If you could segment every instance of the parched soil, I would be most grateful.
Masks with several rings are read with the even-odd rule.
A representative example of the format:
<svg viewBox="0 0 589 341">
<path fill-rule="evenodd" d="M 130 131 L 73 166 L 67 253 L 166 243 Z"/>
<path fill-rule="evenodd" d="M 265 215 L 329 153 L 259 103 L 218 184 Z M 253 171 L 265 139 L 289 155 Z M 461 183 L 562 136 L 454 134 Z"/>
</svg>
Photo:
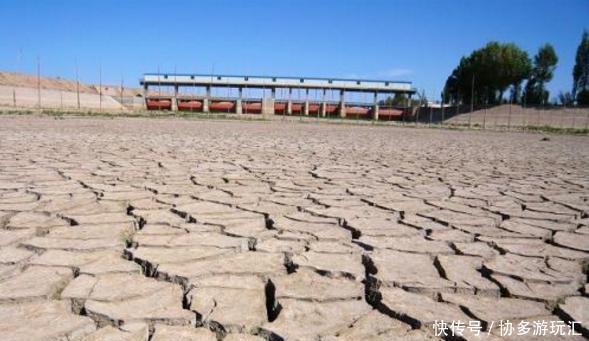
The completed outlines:
<svg viewBox="0 0 589 341">
<path fill-rule="evenodd" d="M 409 340 L 438 339 L 439 321 L 479 325 L 486 338 L 501 337 L 500 321 L 524 322 L 545 321 L 552 325 L 576 320 L 576 332 L 587 335 L 589 304 L 587 277 L 589 254 L 589 138 L 585 136 L 542 136 L 538 134 L 504 133 L 271 122 L 222 122 L 173 119 L 63 119 L 0 116 L 0 329 L 3 340 L 80 339 L 163 340 Z M 584 339 L 579 335 L 548 335 L 545 339 Z M 478 339 L 472 328 L 462 330 L 466 339 Z"/>
</svg>

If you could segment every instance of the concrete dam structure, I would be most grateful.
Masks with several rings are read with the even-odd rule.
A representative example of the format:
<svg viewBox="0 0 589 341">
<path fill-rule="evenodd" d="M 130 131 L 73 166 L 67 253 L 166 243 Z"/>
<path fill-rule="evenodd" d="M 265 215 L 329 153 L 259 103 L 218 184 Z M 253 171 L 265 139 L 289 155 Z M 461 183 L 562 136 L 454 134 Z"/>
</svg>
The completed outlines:
<svg viewBox="0 0 589 341">
<path fill-rule="evenodd" d="M 411 82 L 379 80 L 289 77 L 220 75 L 150 73 L 144 75 L 140 82 L 143 87 L 146 109 L 151 110 L 162 110 L 200 112 L 208 113 L 213 112 L 243 114 L 288 115 L 315 116 L 319 117 L 362 118 L 378 120 L 389 120 L 400 119 L 409 113 L 409 105 L 411 97 L 415 92 Z M 394 94 L 406 95 L 407 103 L 400 106 L 385 106 L 383 99 Z M 353 100 L 348 96 L 356 96 Z"/>
</svg>

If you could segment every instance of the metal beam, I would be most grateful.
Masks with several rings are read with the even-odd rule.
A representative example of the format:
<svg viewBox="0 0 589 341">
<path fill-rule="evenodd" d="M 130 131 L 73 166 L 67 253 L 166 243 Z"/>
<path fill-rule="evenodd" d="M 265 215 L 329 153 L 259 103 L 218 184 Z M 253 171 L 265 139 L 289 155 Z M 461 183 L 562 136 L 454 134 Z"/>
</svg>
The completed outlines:
<svg viewBox="0 0 589 341">
<path fill-rule="evenodd" d="M 159 74 L 145 74 L 140 81 L 141 85 L 186 86 L 244 87 L 257 88 L 271 88 L 269 89 L 284 88 L 320 89 L 341 90 L 356 92 L 406 93 L 414 93 L 411 82 L 394 81 L 386 80 L 366 80 L 315 78 L 245 76 L 217 75 L 177 74 Z"/>
</svg>

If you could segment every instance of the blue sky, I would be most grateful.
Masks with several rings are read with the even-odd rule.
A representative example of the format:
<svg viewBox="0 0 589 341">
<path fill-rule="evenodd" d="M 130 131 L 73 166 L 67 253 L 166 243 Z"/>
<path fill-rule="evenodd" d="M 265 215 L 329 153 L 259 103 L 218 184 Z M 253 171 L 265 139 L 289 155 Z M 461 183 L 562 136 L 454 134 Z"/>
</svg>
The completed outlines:
<svg viewBox="0 0 589 341">
<path fill-rule="evenodd" d="M 461 57 L 491 41 L 514 42 L 533 55 L 541 44 L 549 42 L 554 45 L 560 60 L 553 81 L 548 85 L 552 97 L 560 90 L 571 90 L 574 57 L 583 29 L 589 29 L 589 0 L 496 0 L 492 1 L 464 0 L 388 0 L 377 1 L 335 0 L 288 0 L 128 1 L 103 0 L 99 1 L 0 0 L 0 30 L 0 69 L 35 73 L 36 59 L 40 55 L 42 75 L 74 78 L 77 63 L 82 81 L 97 82 L 101 64 L 104 83 L 118 84 L 123 76 L 127 85 L 138 85 L 138 79 L 144 72 L 165 71 L 236 74 L 341 77 L 409 80 L 431 98 L 438 97 L 446 79 Z"/>
</svg>

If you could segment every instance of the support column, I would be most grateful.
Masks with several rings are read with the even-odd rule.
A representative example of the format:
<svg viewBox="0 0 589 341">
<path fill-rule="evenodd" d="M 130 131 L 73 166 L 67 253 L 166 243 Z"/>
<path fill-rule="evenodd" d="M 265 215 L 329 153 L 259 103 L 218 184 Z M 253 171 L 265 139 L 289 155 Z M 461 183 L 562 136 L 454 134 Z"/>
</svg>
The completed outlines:
<svg viewBox="0 0 589 341">
<path fill-rule="evenodd" d="M 273 115 L 275 114 L 274 107 L 274 99 L 275 91 L 276 90 L 272 89 L 271 95 L 269 98 L 265 97 L 265 93 L 264 91 L 264 96 L 262 99 L 262 114 L 265 115 Z"/>
<path fill-rule="evenodd" d="M 304 114 L 305 116 L 309 116 L 309 99 L 308 101 L 309 93 L 309 89 L 306 89 L 306 93 L 304 105 Z"/>
<path fill-rule="evenodd" d="M 238 88 L 238 98 L 236 101 L 236 114 L 241 114 L 243 113 L 242 106 L 242 100 L 243 90 L 242 88 Z"/>
<path fill-rule="evenodd" d="M 292 88 L 289 88 L 289 95 L 287 105 L 287 115 L 292 115 Z"/>
<path fill-rule="evenodd" d="M 325 98 L 326 100 L 326 89 L 323 89 L 323 94 L 321 108 L 321 117 L 326 117 L 327 105 Z"/>
<path fill-rule="evenodd" d="M 208 113 L 209 111 L 209 103 L 211 95 L 211 88 L 210 86 L 206 86 L 206 92 L 205 97 L 203 100 L 203 112 Z"/>
<path fill-rule="evenodd" d="M 342 89 L 340 92 L 340 118 L 344 118 L 346 117 L 345 102 L 345 91 Z"/>
<path fill-rule="evenodd" d="M 146 84 L 144 84 L 143 91 L 143 95 L 145 108 L 147 111 L 147 103 L 148 89 L 148 85 Z M 78 109 L 79 107 L 79 94 L 78 96 Z"/>
<path fill-rule="evenodd" d="M 172 103 L 172 111 L 178 111 L 178 95 L 179 89 L 178 85 L 175 85 L 174 88 L 174 93 Z"/>
<path fill-rule="evenodd" d="M 373 116 L 373 120 L 378 121 L 379 117 L 379 106 L 377 98 L 378 98 L 378 94 L 376 91 L 374 94 L 374 99 Z"/>
</svg>

